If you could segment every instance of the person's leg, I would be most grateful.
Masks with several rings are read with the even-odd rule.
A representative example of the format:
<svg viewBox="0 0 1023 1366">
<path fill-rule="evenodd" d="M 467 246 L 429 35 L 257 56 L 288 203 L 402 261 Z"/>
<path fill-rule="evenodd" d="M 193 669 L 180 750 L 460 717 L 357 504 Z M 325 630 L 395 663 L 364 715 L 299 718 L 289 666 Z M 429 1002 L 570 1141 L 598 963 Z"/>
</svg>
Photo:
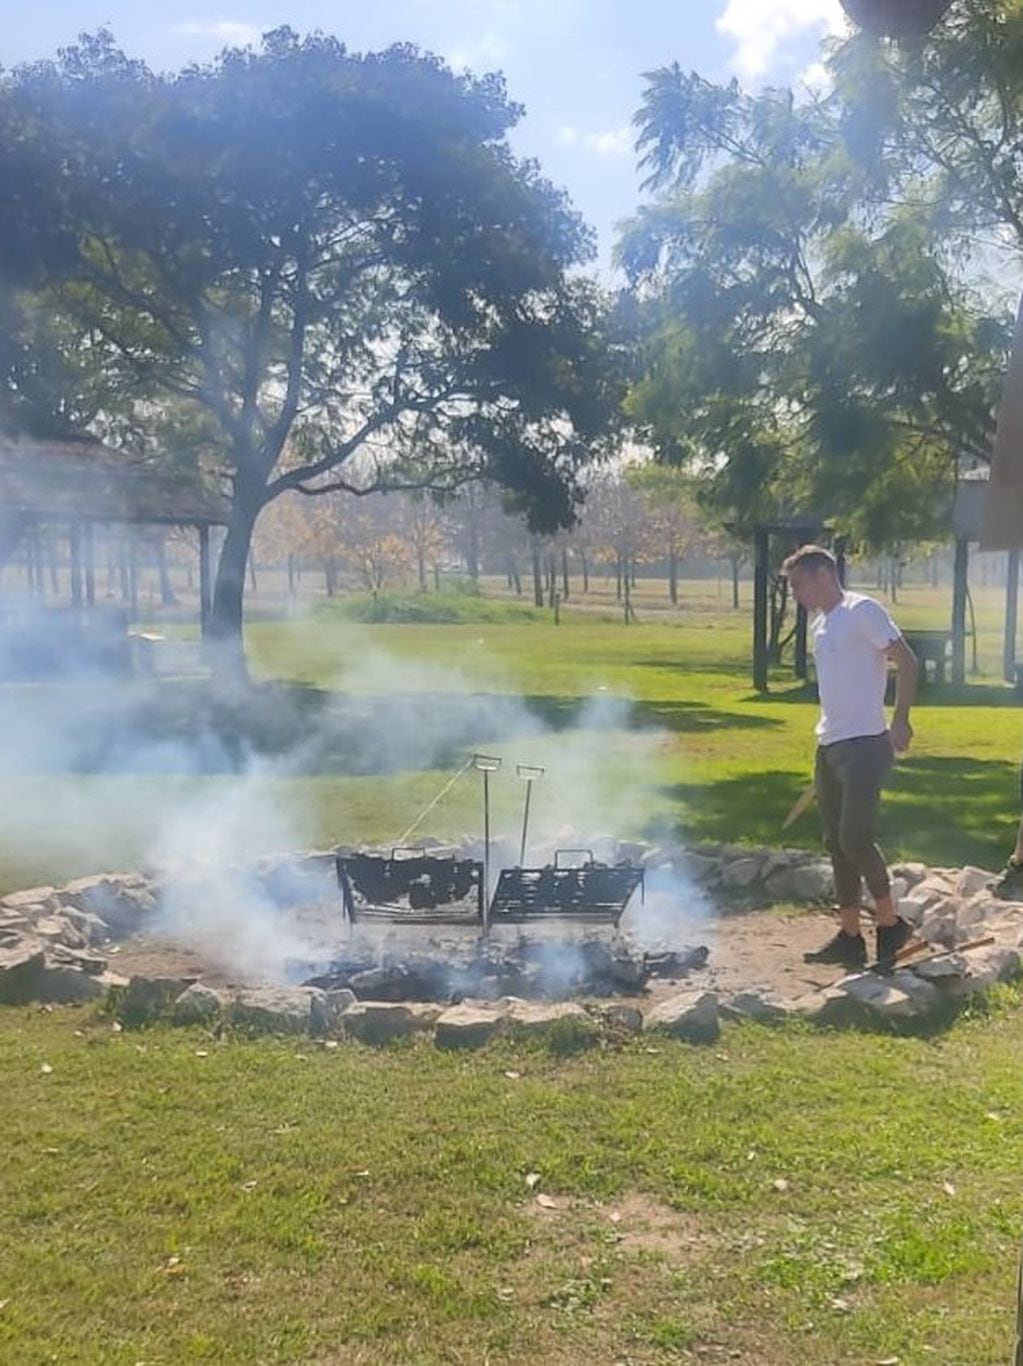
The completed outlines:
<svg viewBox="0 0 1023 1366">
<path fill-rule="evenodd" d="M 860 909 L 862 890 L 862 880 L 860 872 L 848 855 L 842 840 L 843 813 L 848 804 L 842 774 L 842 745 L 819 749 L 815 771 L 815 781 L 823 828 L 824 842 L 831 858 L 839 916 L 843 931 L 853 937 L 860 933 Z"/>
<path fill-rule="evenodd" d="M 815 769 L 815 784 L 825 843 L 831 858 L 839 907 L 840 931 L 819 950 L 804 954 L 804 962 L 834 964 L 850 969 L 862 968 L 866 961 L 866 948 L 859 926 L 861 878 L 842 850 L 840 835 L 843 795 L 835 764 L 835 747 L 818 748 Z"/>
<path fill-rule="evenodd" d="M 842 772 L 843 798 L 839 837 L 845 855 L 865 880 L 875 904 L 877 931 L 877 958 L 880 963 L 891 965 L 896 953 L 910 937 L 910 926 L 898 916 L 891 894 L 891 885 L 885 860 L 876 840 L 876 827 L 883 782 L 892 765 L 893 756 L 887 736 L 866 737 L 852 743 L 843 758 Z"/>
<path fill-rule="evenodd" d="M 993 887 L 994 893 L 1006 900 L 1023 900 L 1023 813 L 1021 819 L 1017 831 L 1015 846 L 1000 877 Z M 1023 765 L 1021 765 L 1020 776 L 1020 808 L 1023 812 Z"/>
</svg>

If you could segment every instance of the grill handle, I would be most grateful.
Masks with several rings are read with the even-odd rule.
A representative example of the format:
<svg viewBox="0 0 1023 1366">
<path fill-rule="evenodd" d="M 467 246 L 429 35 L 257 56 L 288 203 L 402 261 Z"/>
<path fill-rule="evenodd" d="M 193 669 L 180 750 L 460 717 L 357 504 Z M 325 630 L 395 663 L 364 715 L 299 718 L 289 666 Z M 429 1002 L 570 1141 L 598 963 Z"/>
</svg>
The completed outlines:
<svg viewBox="0 0 1023 1366">
<path fill-rule="evenodd" d="M 559 862 L 559 858 L 563 855 L 576 855 L 583 854 L 587 856 L 587 862 L 591 865 L 595 862 L 592 850 L 584 848 L 566 848 L 555 850 L 554 859 L 554 866 L 556 869 L 562 866 Z"/>
</svg>

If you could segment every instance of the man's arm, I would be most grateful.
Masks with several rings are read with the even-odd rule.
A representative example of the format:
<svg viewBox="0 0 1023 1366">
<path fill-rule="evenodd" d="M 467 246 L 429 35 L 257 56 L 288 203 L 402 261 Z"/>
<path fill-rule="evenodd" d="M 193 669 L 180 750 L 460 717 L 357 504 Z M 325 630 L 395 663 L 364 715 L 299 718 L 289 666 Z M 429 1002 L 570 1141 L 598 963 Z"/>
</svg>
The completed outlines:
<svg viewBox="0 0 1023 1366">
<path fill-rule="evenodd" d="M 896 671 L 896 689 L 894 710 L 889 730 L 892 746 L 896 753 L 904 752 L 909 746 L 913 733 L 909 720 L 910 710 L 916 697 L 919 672 L 919 663 L 916 656 L 901 636 L 888 645 L 884 652 L 888 660 L 894 663 Z"/>
</svg>

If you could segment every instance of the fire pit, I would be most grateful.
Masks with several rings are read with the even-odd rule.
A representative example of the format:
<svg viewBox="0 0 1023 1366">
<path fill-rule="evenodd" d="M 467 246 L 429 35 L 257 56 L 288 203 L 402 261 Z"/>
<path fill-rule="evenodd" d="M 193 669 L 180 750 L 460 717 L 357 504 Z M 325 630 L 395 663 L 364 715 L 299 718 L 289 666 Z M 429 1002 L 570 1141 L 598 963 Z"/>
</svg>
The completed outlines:
<svg viewBox="0 0 1023 1366">
<path fill-rule="evenodd" d="M 518 924 L 533 920 L 568 919 L 592 924 L 606 922 L 617 927 L 635 891 L 644 887 L 644 871 L 626 862 L 611 866 L 596 861 L 590 849 L 557 849 L 552 864 L 530 869 L 519 867 L 502 870 L 489 913 L 490 924 Z M 584 862 L 571 866 L 563 862 L 569 855 L 585 855 Z"/>
<path fill-rule="evenodd" d="M 484 873 L 483 864 L 473 860 L 424 854 L 421 849 L 396 849 L 387 856 L 368 853 L 339 853 L 336 858 L 336 869 L 344 916 L 351 927 L 362 921 L 387 921 L 400 924 L 483 924 L 485 911 Z"/>
</svg>

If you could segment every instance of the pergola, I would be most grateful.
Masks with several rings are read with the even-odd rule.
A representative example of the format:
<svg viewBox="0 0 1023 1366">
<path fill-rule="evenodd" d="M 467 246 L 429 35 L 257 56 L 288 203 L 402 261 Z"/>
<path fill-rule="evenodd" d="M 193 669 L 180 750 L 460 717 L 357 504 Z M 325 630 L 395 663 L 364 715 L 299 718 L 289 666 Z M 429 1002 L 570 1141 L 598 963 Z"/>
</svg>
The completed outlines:
<svg viewBox="0 0 1023 1366">
<path fill-rule="evenodd" d="M 812 541 L 830 543 L 838 562 L 840 576 L 845 582 L 845 546 L 842 537 L 832 538 L 826 519 L 819 515 L 807 513 L 759 524 L 753 528 L 754 584 L 752 663 L 754 688 L 762 693 L 768 691 L 769 640 L 768 613 L 771 568 L 770 545 L 772 536 L 783 540 L 790 549 Z M 987 477 L 967 475 L 959 478 L 953 503 L 948 515 L 948 526 L 954 540 L 953 585 L 950 628 L 948 632 L 923 632 L 916 635 L 938 637 L 951 646 L 950 682 L 957 687 L 966 683 L 966 656 L 969 549 L 971 542 L 984 542 L 982 530 L 989 483 Z M 1006 600 L 1003 645 L 1003 673 L 1007 682 L 1015 679 L 1020 550 L 1010 549 L 1007 556 Z M 807 678 L 807 614 L 797 607 L 794 637 L 794 672 L 797 678 Z"/>
<path fill-rule="evenodd" d="M 194 527 L 198 531 L 200 621 L 205 635 L 212 601 L 210 528 L 228 523 L 228 503 L 224 497 L 202 486 L 194 477 L 175 475 L 89 438 L 42 439 L 0 434 L 0 565 L 32 530 L 42 522 L 67 526 L 72 608 L 92 607 L 95 603 L 94 527 L 113 524 Z"/>
</svg>

